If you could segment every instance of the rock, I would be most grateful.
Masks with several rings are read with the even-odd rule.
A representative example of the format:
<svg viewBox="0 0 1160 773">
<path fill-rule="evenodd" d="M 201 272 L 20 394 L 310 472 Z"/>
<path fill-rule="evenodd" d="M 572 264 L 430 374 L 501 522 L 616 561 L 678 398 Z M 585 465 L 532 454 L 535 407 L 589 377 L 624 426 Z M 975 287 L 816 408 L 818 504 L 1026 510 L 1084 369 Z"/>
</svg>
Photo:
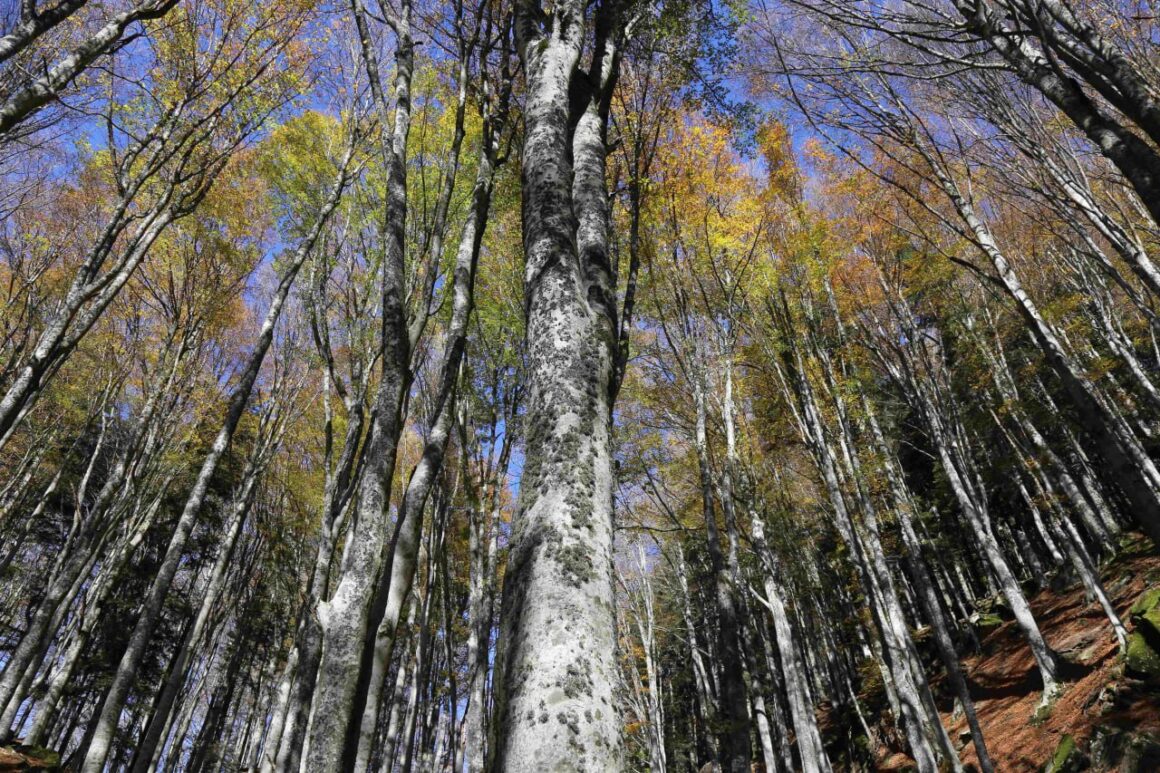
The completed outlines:
<svg viewBox="0 0 1160 773">
<path fill-rule="evenodd" d="M 959 721 L 965 715 L 961 701 L 956 697 L 953 703 L 953 707 L 951 717 L 952 723 Z"/>
<path fill-rule="evenodd" d="M 1111 578 L 1104 583 L 1105 592 L 1111 597 L 1115 597 L 1119 591 L 1132 583 L 1135 579 L 1131 573 L 1125 573 Z"/>
<path fill-rule="evenodd" d="M 1160 638 L 1160 587 L 1154 587 L 1141 595 L 1129 610 L 1129 618 L 1135 628 L 1146 635 Z"/>
<path fill-rule="evenodd" d="M 1119 681 L 1111 681 L 1097 692 L 1091 694 L 1082 707 L 1085 712 L 1092 712 L 1098 715 L 1105 715 L 1117 710 L 1127 708 L 1131 701 L 1132 690 L 1129 685 Z"/>
<path fill-rule="evenodd" d="M 1092 765 L 1100 770 L 1112 770 L 1123 754 L 1123 749 L 1129 733 L 1121 727 L 1105 725 L 1094 727 L 1089 747 Z"/>
<path fill-rule="evenodd" d="M 976 600 L 974 604 L 974 608 L 977 614 L 983 616 L 993 615 L 1003 620 L 1013 619 L 1013 614 L 1007 601 L 1001 596 L 996 597 L 989 597 Z"/>
<path fill-rule="evenodd" d="M 1070 633 L 1057 643 L 1052 642 L 1058 654 L 1070 662 L 1080 664 L 1092 661 L 1098 654 L 1102 653 L 1105 642 L 1103 631 L 1094 627 L 1086 627 Z"/>
<path fill-rule="evenodd" d="M 968 619 L 972 624 L 980 635 L 984 635 L 988 633 L 1002 625 L 1004 621 L 999 615 L 991 613 L 975 613 Z"/>
<path fill-rule="evenodd" d="M 1138 734 L 1129 738 L 1125 746 L 1123 756 L 1117 769 L 1119 773 L 1148 773 L 1152 771 L 1160 770 L 1160 739 L 1153 735 L 1147 734 Z"/>
<path fill-rule="evenodd" d="M 1099 726 L 1094 729 L 1090 746 L 1092 764 L 1096 769 L 1124 773 L 1149 773 L 1160 769 L 1160 738 L 1150 733 L 1136 733 L 1131 728 L 1120 726 Z"/>
<path fill-rule="evenodd" d="M 1140 631 L 1133 631 L 1129 637 L 1125 660 L 1128 674 L 1138 678 L 1160 680 L 1160 653 L 1146 638 Z"/>
<path fill-rule="evenodd" d="M 1128 643 L 1125 659 L 1126 670 L 1129 676 L 1160 682 L 1160 587 L 1154 587 L 1141 595 L 1129 610 L 1129 619 L 1133 627 Z"/>
<path fill-rule="evenodd" d="M 1077 748 L 1074 737 L 1065 733 L 1051 760 L 1044 769 L 1044 773 L 1076 773 L 1089 769 L 1087 757 Z"/>
<path fill-rule="evenodd" d="M 1148 589 L 1141 594 L 1133 604 L 1129 611 L 1129 616 L 1144 613 L 1160 604 L 1160 586 L 1156 586 Z"/>
</svg>

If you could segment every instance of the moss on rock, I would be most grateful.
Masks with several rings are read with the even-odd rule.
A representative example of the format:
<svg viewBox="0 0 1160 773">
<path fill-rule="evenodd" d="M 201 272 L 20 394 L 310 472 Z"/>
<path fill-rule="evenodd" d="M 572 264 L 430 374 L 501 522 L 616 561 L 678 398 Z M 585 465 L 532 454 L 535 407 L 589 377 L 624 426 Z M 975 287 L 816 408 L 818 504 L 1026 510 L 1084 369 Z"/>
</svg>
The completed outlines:
<svg viewBox="0 0 1160 773">
<path fill-rule="evenodd" d="M 1130 633 L 1125 659 L 1128 674 L 1139 678 L 1160 679 L 1160 653 L 1141 631 L 1137 630 Z"/>
<path fill-rule="evenodd" d="M 1129 616 L 1134 616 L 1143 613 L 1160 605 L 1160 585 L 1145 591 L 1133 604 L 1129 611 Z"/>
<path fill-rule="evenodd" d="M 978 634 L 985 635 L 1003 625 L 1004 621 L 999 615 L 992 613 L 977 613 L 971 617 L 971 621 Z"/>
<path fill-rule="evenodd" d="M 1125 655 L 1126 672 L 1131 676 L 1152 680 L 1160 680 L 1160 587 L 1154 587 L 1142 594 L 1129 610 L 1129 619 L 1133 627 Z"/>
<path fill-rule="evenodd" d="M 0 773 L 23 771 L 62 771 L 60 755 L 56 752 L 41 746 L 18 744 L 17 745 L 0 747 Z"/>
<path fill-rule="evenodd" d="M 1077 773 L 1088 768 L 1088 762 L 1085 756 L 1079 749 L 1073 736 L 1065 733 L 1051 759 L 1044 769 L 1044 773 Z"/>
<path fill-rule="evenodd" d="M 1141 633 L 1150 634 L 1160 641 L 1160 587 L 1156 587 L 1147 591 L 1138 598 L 1129 611 L 1129 619 L 1137 629 L 1149 629 Z"/>
</svg>

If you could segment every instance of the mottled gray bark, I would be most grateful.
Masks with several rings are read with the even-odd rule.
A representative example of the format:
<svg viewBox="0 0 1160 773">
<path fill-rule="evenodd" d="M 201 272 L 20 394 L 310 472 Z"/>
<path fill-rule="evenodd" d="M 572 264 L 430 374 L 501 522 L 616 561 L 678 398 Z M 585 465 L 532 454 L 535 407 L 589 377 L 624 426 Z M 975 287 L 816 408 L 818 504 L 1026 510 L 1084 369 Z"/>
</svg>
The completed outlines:
<svg viewBox="0 0 1160 773">
<path fill-rule="evenodd" d="M 32 82 L 6 97 L 0 108 L 0 135 L 10 132 L 36 111 L 51 101 L 98 58 L 115 48 L 129 26 L 138 22 L 162 17 L 177 4 L 178 0 L 148 0 L 114 15 L 97 31 Z M 0 39 L 0 61 L 13 53 L 19 38 L 10 41 L 12 34 Z M 26 34 L 23 38 L 26 46 L 31 36 Z"/>
<path fill-rule="evenodd" d="M 1072 74 L 1057 66 L 1051 59 L 1061 49 L 1045 46 L 1045 50 L 1033 46 L 1031 36 L 1014 30 L 1005 9 L 992 2 L 957 0 L 956 5 L 960 11 L 967 30 L 992 47 L 1024 81 L 1036 89 L 1066 115 L 1116 167 L 1130 183 L 1156 222 L 1160 223 L 1160 156 L 1152 146 L 1087 94 Z M 1122 103 L 1155 129 L 1154 103 L 1152 112 L 1134 110 L 1141 101 L 1128 98 Z M 1126 73 L 1128 68 L 1120 68 L 1119 72 Z"/>
<path fill-rule="evenodd" d="M 396 667 L 396 672 L 389 703 L 389 712 L 382 740 L 381 765 L 389 769 L 393 768 L 401 736 L 405 710 L 405 699 L 407 695 L 408 677 L 412 672 L 412 665 L 417 655 L 418 635 L 411 635 L 405 642 L 406 646 Z M 406 631 L 413 631 L 420 603 L 417 589 L 413 589 L 410 603 Z"/>
<path fill-rule="evenodd" d="M 287 655 L 278 684 L 269 714 L 268 724 L 253 768 L 261 773 L 269 773 L 273 771 L 290 710 L 291 692 L 295 685 L 294 678 L 299 657 L 299 650 L 296 644 Z"/>
<path fill-rule="evenodd" d="M 445 340 L 445 348 L 439 374 L 438 391 L 432 410 L 430 428 L 421 458 L 412 471 L 401 505 L 391 558 L 378 592 L 381 597 L 371 617 L 372 624 L 377 623 L 368 696 L 362 716 L 359 745 L 355 765 L 358 770 L 363 769 L 370 757 L 370 749 L 379 715 L 381 690 L 392 655 L 402 608 L 414 577 L 424 507 L 441 470 L 452 428 L 460 369 L 466 345 L 468 322 L 472 311 L 475 274 L 489 209 L 494 172 L 493 160 L 496 152 L 493 135 L 489 130 L 484 137 L 468 218 L 464 223 L 456 256 L 452 288 L 452 312 Z"/>
<path fill-rule="evenodd" d="M 468 612 L 469 628 L 466 646 L 466 667 L 468 691 L 461 744 L 454 769 L 473 773 L 482 770 L 484 758 L 484 706 L 486 678 L 486 655 L 488 651 L 491 626 L 490 616 L 484 621 L 485 606 L 484 599 L 486 585 L 490 584 L 490 576 L 485 574 L 485 562 L 484 557 L 486 536 L 497 530 L 495 522 L 484 523 L 484 508 L 477 502 L 473 502 L 469 527 L 469 546 L 470 566 Z"/>
<path fill-rule="evenodd" d="M 365 400 L 367 389 L 366 374 L 357 358 L 350 381 L 343 391 L 347 413 L 344 440 L 336 462 L 328 467 L 321 508 L 320 528 L 313 566 L 299 611 L 294 643 L 279 681 L 278 700 L 273 709 L 259 764 L 260 773 L 295 770 L 299 767 L 297 756 L 302 746 L 318 662 L 321 654 L 321 630 L 314 611 L 327 592 L 335 550 L 344 526 L 346 506 L 359 479 L 360 453 L 366 419 Z M 331 384 L 339 382 L 328 374 L 334 367 L 325 332 L 320 332 L 315 339 L 329 366 L 324 381 L 325 434 L 330 448 L 334 420 L 330 406 Z"/>
<path fill-rule="evenodd" d="M 14 27 L 0 39 L 0 62 L 3 62 L 26 48 L 42 35 L 66 20 L 86 4 L 88 0 L 59 0 L 49 8 L 37 8 L 35 2 L 23 3 L 20 15 Z"/>
<path fill-rule="evenodd" d="M 303 765 L 310 770 L 343 770 L 352 762 L 357 744 L 349 740 L 358 727 L 354 719 L 364 652 L 371 625 L 371 607 L 381 572 L 389 529 L 388 516 L 389 487 L 394 471 L 406 397 L 411 380 L 411 350 L 407 319 L 406 294 L 407 139 L 411 121 L 411 83 L 414 61 L 410 3 L 405 1 L 391 21 L 396 38 L 392 132 L 381 140 L 387 170 L 382 293 L 382 369 L 359 492 L 358 507 L 338 583 L 330 600 L 319 604 L 317 613 L 322 635 L 322 651 L 310 704 L 309 738 Z M 365 67 L 373 89 L 385 133 L 388 119 L 386 99 L 381 86 L 377 62 L 360 0 L 351 0 Z"/>
<path fill-rule="evenodd" d="M 608 240 L 608 202 L 604 179 L 606 114 L 601 111 L 615 72 L 614 17 L 598 21 L 592 73 L 577 70 L 587 28 L 585 2 L 566 0 L 543 14 L 531 5 L 517 5 L 516 35 L 528 80 L 522 172 L 528 379 L 525 462 L 510 544 L 496 665 L 496 739 L 493 768 L 514 773 L 547 769 L 585 771 L 620 770 L 624 765 L 620 718 L 613 689 L 617 674 L 611 550 L 613 526 L 611 432 L 611 396 L 617 331 Z M 569 121 L 569 96 L 590 89 L 576 125 Z M 615 2 L 601 6 L 601 14 L 616 14 Z"/>
</svg>

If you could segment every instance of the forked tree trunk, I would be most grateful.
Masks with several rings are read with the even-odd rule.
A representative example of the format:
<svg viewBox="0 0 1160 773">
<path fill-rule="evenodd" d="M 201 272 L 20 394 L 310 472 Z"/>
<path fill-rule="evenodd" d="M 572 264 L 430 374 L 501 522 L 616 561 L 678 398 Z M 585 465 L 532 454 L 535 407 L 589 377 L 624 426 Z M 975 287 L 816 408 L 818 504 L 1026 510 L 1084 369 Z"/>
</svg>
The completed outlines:
<svg viewBox="0 0 1160 773">
<path fill-rule="evenodd" d="M 613 517 L 611 431 L 616 316 L 610 271 L 608 196 L 605 187 L 605 95 L 616 68 L 611 38 L 615 17 L 596 25 L 595 65 L 590 75 L 577 70 L 586 30 L 586 2 L 564 0 L 541 19 L 526 5 L 517 6 L 516 31 L 528 81 L 521 177 L 524 233 L 528 380 L 525 462 L 511 536 L 496 664 L 496 728 L 493 768 L 516 773 L 549 769 L 596 771 L 621 770 L 625 761 L 615 691 L 617 673 L 612 558 Z M 575 126 L 569 120 L 570 96 L 594 88 Z M 600 11 L 615 13 L 615 3 L 608 3 Z"/>
</svg>

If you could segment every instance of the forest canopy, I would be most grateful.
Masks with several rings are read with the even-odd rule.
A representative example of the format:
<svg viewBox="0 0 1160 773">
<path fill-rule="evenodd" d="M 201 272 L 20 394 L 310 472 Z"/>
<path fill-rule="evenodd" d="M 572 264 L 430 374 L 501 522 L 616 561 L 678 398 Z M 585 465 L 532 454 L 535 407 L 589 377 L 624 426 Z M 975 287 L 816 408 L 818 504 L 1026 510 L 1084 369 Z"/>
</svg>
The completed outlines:
<svg viewBox="0 0 1160 773">
<path fill-rule="evenodd" d="M 0 6 L 0 770 L 150 771 L 780 771 L 1153 770 L 1160 759 L 1160 281 L 1160 9 L 1146 0 L 552 0 L 14 0 Z"/>
</svg>

